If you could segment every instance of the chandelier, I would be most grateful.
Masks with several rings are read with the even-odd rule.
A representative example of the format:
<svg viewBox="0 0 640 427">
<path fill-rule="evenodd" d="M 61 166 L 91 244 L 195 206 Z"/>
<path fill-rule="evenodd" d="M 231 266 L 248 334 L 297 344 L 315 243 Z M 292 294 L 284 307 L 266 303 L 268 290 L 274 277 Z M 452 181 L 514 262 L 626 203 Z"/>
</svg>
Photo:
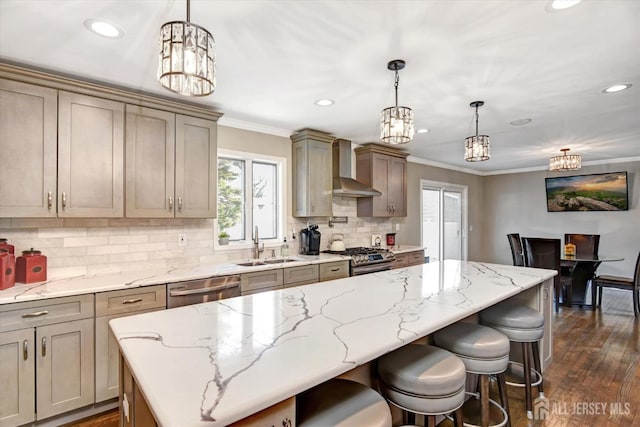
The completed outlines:
<svg viewBox="0 0 640 427">
<path fill-rule="evenodd" d="M 484 105 L 484 101 L 475 101 L 470 103 L 470 107 L 475 108 L 475 123 L 476 135 L 465 138 L 465 152 L 464 157 L 467 162 L 485 161 L 490 159 L 490 139 L 488 135 L 479 135 L 478 128 L 478 121 L 479 117 L 478 112 L 478 108 Z"/>
<path fill-rule="evenodd" d="M 549 171 L 564 171 L 577 170 L 581 169 L 581 155 L 570 155 L 566 153 L 571 150 L 567 148 L 560 149 L 563 153 L 562 155 L 552 157 L 549 161 Z"/>
<path fill-rule="evenodd" d="M 398 106 L 398 95 L 399 75 L 398 71 L 405 67 L 405 60 L 393 60 L 388 63 L 387 69 L 395 72 L 395 80 L 394 84 L 395 90 L 395 106 L 389 107 L 382 110 L 381 117 L 381 127 L 380 137 L 383 142 L 390 144 L 402 144 L 410 142 L 414 135 L 414 128 L 413 113 L 410 107 Z"/>
<path fill-rule="evenodd" d="M 215 41 L 210 32 L 203 28 L 190 22 L 190 0 L 187 0 L 187 21 L 174 21 L 168 22 L 161 26 L 160 35 L 160 48 L 158 70 L 158 79 L 163 87 L 173 92 L 187 96 L 205 96 L 211 94 L 215 89 L 216 82 L 215 77 Z"/>
</svg>

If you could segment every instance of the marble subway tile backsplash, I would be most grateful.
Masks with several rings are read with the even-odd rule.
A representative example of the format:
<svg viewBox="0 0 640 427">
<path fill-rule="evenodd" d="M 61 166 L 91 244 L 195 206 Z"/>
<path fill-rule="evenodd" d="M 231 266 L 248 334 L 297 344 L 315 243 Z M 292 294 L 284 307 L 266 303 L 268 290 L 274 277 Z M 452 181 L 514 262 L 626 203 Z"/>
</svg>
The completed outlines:
<svg viewBox="0 0 640 427">
<path fill-rule="evenodd" d="M 16 254 L 33 247 L 48 257 L 48 278 L 53 279 L 114 273 L 125 271 L 158 268 L 162 269 L 206 263 L 212 263 L 251 258 L 252 250 L 246 249 L 215 251 L 214 242 L 213 219 L 36 219 L 20 218 L 14 219 L 0 218 L 0 236 L 8 239 L 16 248 Z M 321 250 L 328 249 L 331 234 L 343 234 L 346 247 L 371 246 L 371 234 L 385 234 L 393 231 L 398 220 L 379 218 L 357 218 L 357 206 L 355 198 L 335 197 L 333 207 L 334 216 L 348 216 L 348 224 L 336 224 L 331 229 L 328 225 L 328 218 L 309 218 L 311 223 L 317 223 L 322 234 Z M 297 233 L 307 225 L 307 219 L 288 218 L 287 235 L 292 255 L 298 252 L 298 240 L 292 241 L 289 234 L 292 228 Z M 177 233 L 185 234 L 187 243 L 185 247 L 178 246 Z M 262 256 L 270 254 L 270 247 Z"/>
</svg>

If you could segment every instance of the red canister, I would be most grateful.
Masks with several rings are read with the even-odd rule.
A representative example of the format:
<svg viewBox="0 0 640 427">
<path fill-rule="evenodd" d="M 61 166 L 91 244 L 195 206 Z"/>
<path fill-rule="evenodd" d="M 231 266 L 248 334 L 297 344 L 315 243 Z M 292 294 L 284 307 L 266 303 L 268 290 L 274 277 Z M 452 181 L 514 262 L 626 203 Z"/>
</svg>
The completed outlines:
<svg viewBox="0 0 640 427">
<path fill-rule="evenodd" d="M 386 236 L 386 242 L 387 246 L 394 246 L 395 244 L 395 237 L 396 233 L 387 233 Z"/>
<path fill-rule="evenodd" d="M 32 249 L 26 251 L 22 251 L 22 256 L 19 256 L 16 261 L 16 270 L 15 281 L 21 283 L 30 283 L 46 281 L 47 275 L 47 261 L 46 256 L 42 255 L 40 251 Z"/>
<path fill-rule="evenodd" d="M 7 250 L 10 254 L 15 254 L 14 247 L 14 246 L 8 243 L 8 239 L 4 238 L 0 238 L 0 250 L 5 249 L 3 250 Z"/>
<path fill-rule="evenodd" d="M 0 290 L 7 289 L 15 285 L 15 254 L 9 253 L 7 249 L 0 248 Z"/>
</svg>

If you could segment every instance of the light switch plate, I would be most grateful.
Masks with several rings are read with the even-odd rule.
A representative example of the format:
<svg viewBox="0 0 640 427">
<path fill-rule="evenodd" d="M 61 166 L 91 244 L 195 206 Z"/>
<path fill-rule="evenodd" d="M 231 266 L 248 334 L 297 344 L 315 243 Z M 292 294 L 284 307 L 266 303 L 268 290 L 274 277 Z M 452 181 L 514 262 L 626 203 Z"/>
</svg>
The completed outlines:
<svg viewBox="0 0 640 427">
<path fill-rule="evenodd" d="M 382 244 L 382 235 L 376 234 L 375 234 L 371 236 L 371 246 L 374 247 L 380 247 Z"/>
</svg>

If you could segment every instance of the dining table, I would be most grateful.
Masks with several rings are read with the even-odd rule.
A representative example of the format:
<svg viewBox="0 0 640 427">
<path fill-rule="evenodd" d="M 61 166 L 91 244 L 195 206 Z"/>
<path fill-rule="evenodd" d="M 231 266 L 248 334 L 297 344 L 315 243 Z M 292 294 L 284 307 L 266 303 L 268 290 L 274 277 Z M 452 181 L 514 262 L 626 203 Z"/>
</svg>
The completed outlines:
<svg viewBox="0 0 640 427">
<path fill-rule="evenodd" d="M 564 305 L 586 307 L 595 309 L 596 293 L 595 286 L 591 285 L 591 304 L 586 303 L 586 295 L 589 282 L 595 277 L 595 273 L 598 267 L 603 263 L 623 261 L 624 257 L 615 255 L 597 256 L 594 257 L 581 255 L 577 256 L 562 254 L 561 259 L 561 265 L 570 271 L 571 285 L 567 287 L 567 291 Z"/>
</svg>

